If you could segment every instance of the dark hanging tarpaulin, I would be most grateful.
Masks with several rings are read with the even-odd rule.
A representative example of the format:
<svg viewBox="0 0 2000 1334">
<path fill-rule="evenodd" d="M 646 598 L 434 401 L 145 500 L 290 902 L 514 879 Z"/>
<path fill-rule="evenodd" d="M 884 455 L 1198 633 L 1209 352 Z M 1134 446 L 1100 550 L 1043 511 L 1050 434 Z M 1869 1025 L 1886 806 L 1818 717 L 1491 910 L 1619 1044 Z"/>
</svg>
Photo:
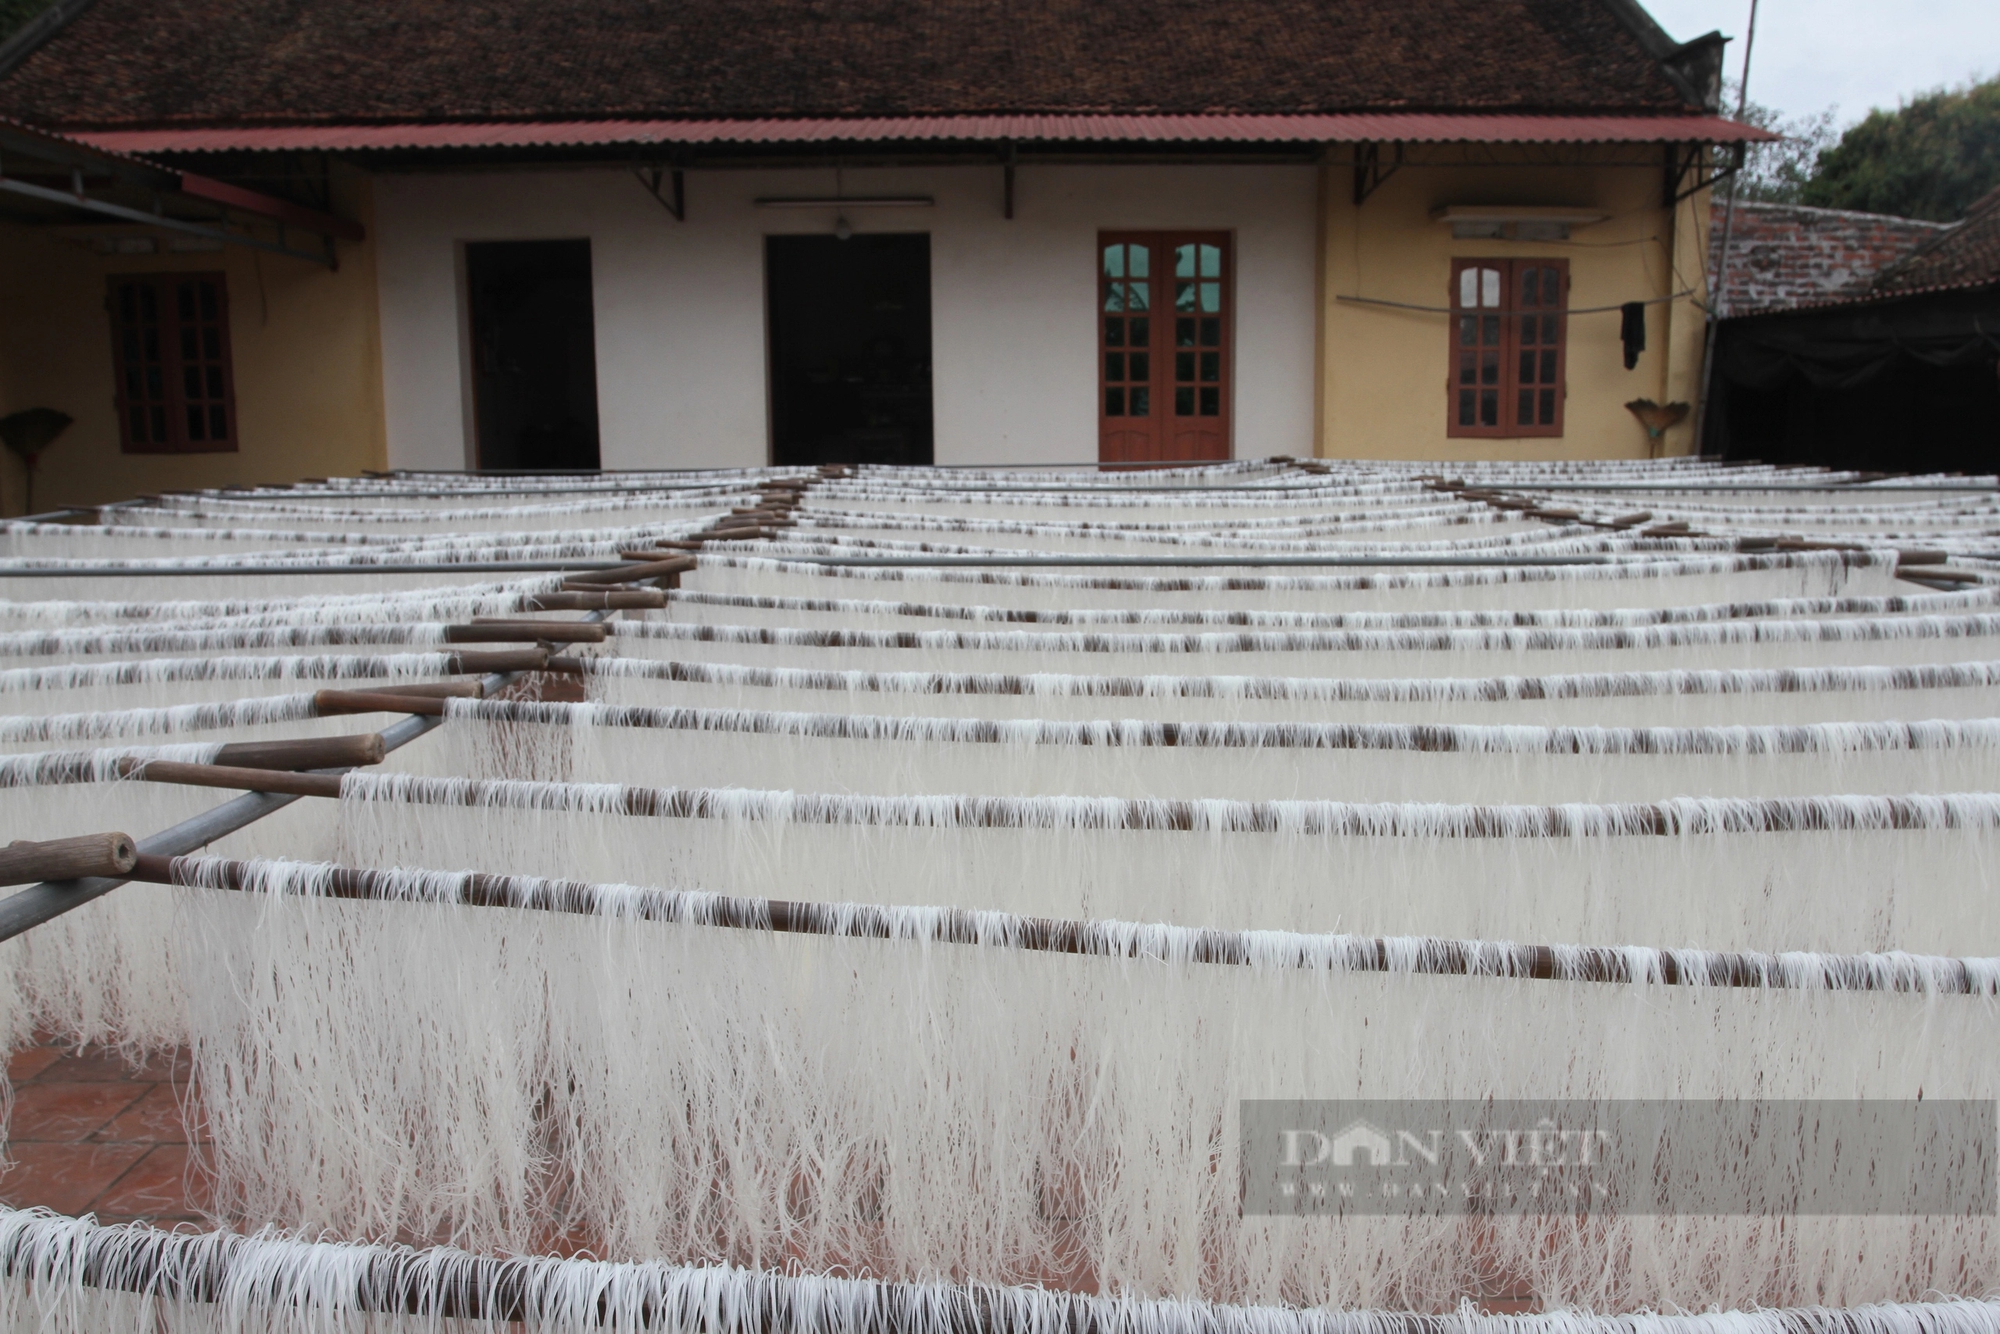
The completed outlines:
<svg viewBox="0 0 2000 1334">
<path fill-rule="evenodd" d="M 1722 457 L 1891 471 L 1993 471 L 2000 456 L 2000 281 L 1980 287 L 1917 294 L 1892 300 L 1733 318 L 1721 323 L 1703 448 Z"/>
<path fill-rule="evenodd" d="M 2000 283 L 1983 287 L 1915 295 L 1891 301 L 1747 316 L 1724 320 L 1717 330 L 1716 370 L 1726 381 L 1750 389 L 1777 389 L 1797 381 L 1818 389 L 1857 389 L 1902 364 L 1914 362 L 1937 367 L 1991 365 L 2000 355 Z"/>
</svg>

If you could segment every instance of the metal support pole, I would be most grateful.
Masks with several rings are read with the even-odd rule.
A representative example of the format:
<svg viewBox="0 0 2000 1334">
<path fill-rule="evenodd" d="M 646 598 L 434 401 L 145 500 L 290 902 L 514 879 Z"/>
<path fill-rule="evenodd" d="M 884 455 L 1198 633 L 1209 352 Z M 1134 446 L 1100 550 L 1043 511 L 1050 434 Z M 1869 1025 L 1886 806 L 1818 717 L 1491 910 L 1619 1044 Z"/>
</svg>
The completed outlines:
<svg viewBox="0 0 2000 1334">
<path fill-rule="evenodd" d="M 1709 291 L 1709 307 L 1705 330 L 1704 350 L 1693 425 L 1694 454 L 1702 453 L 1712 389 L 1715 350 L 1719 322 L 1727 313 L 1727 271 L 1738 183 L 1741 173 L 1739 169 L 1730 175 L 1725 198 L 1723 232 Z M 1751 0 L 1746 36 L 1736 118 L 1740 122 L 1747 108 L 1747 91 L 1753 49 L 1758 0 Z"/>
</svg>

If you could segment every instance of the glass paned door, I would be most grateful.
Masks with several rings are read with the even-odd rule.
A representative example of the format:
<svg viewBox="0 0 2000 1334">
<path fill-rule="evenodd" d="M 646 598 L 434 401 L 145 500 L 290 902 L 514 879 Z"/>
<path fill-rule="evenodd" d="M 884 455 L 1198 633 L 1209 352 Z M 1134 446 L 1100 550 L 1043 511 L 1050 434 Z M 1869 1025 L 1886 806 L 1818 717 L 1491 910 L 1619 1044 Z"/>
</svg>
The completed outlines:
<svg viewBox="0 0 2000 1334">
<path fill-rule="evenodd" d="M 1231 275 L 1228 236 L 1224 233 L 1106 233 L 1100 234 L 1098 252 L 1100 460 L 1111 462 L 1226 459 L 1230 456 L 1231 384 Z"/>
</svg>

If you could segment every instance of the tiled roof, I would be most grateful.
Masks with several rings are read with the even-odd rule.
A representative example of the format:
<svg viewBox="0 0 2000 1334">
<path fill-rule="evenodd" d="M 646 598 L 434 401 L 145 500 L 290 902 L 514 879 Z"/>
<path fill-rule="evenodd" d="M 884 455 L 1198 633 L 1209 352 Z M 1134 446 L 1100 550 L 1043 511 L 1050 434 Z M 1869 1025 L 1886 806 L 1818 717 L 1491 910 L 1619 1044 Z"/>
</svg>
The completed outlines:
<svg viewBox="0 0 2000 1334">
<path fill-rule="evenodd" d="M 1740 201 L 1735 206 L 1726 279 L 1727 309 L 1733 314 L 1825 304 L 1863 293 L 1877 274 L 1948 229 L 1947 225 L 1868 213 Z M 1712 211 L 1710 273 L 1716 272 L 1723 230 L 1724 203 L 1716 201 Z"/>
<path fill-rule="evenodd" d="M 846 0 L 177 0 L 99 0 L 0 83 L 0 114 L 73 128 L 668 117 L 766 117 L 1064 112 L 1288 112 L 1418 110 L 1656 113 L 1690 109 L 1615 0 Z"/>
<path fill-rule="evenodd" d="M 2000 187 L 1979 199 L 1960 222 L 1925 243 L 1878 275 L 1870 287 L 1871 296 L 1897 295 L 2000 283 Z"/>
</svg>

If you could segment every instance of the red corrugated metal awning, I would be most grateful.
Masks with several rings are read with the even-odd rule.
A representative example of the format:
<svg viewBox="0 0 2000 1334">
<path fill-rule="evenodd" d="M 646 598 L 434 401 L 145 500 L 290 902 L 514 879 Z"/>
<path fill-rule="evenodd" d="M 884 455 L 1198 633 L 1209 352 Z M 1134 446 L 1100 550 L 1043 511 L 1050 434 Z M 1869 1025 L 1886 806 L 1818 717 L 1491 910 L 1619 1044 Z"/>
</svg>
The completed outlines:
<svg viewBox="0 0 2000 1334">
<path fill-rule="evenodd" d="M 358 223 L 253 190 L 145 160 L 109 146 L 0 117 L 0 194 L 32 200 L 37 211 L 74 212 L 169 230 L 330 264 L 335 261 L 331 249 L 319 255 L 235 230 L 209 206 L 193 217 L 166 210 L 166 201 L 187 198 L 326 236 L 360 242 L 366 234 Z"/>
<path fill-rule="evenodd" d="M 1019 143 L 1152 142 L 1167 144 L 1382 142 L 1437 143 L 1730 143 L 1768 141 L 1779 136 L 1752 126 L 1707 115 L 1595 116 L 1485 114 L 1357 113 L 1277 115 L 1011 115 L 723 120 L 615 120 L 518 123 L 430 123 L 272 127 L 217 127 L 74 131 L 75 137 L 120 152 L 440 150 L 662 144 L 686 145 L 1010 141 Z"/>
</svg>

